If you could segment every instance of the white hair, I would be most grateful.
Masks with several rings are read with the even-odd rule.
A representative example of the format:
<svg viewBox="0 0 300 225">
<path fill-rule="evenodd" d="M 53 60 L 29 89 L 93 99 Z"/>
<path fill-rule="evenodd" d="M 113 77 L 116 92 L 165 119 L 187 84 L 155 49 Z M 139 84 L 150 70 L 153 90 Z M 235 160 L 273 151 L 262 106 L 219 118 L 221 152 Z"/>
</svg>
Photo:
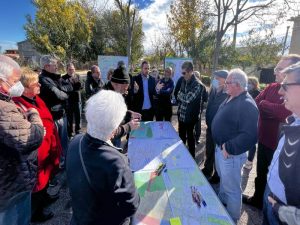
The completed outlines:
<svg viewBox="0 0 300 225">
<path fill-rule="evenodd" d="M 93 137 L 105 141 L 107 141 L 110 137 L 112 133 L 120 124 L 124 118 L 127 110 L 127 108 L 122 95 L 113 91 L 107 90 L 102 90 L 94 95 L 88 100 L 86 105 L 85 112 L 87 123 L 87 133 Z"/>
<path fill-rule="evenodd" d="M 228 76 L 231 76 L 232 77 L 232 81 L 238 83 L 240 86 L 241 87 L 246 90 L 248 81 L 248 78 L 245 72 L 238 68 L 230 70 Z"/>
<path fill-rule="evenodd" d="M 57 59 L 54 57 L 50 55 L 43 55 L 40 59 L 40 68 L 43 69 L 44 69 L 46 65 L 56 64 L 57 63 Z"/>
<path fill-rule="evenodd" d="M 0 55 L 0 79 L 4 81 L 7 81 L 8 77 L 11 77 L 9 76 L 13 75 L 14 71 L 19 71 L 21 70 L 20 67 L 17 62 L 16 62 L 12 59 L 9 57 L 4 55 Z"/>
<path fill-rule="evenodd" d="M 287 76 L 293 75 L 294 77 L 295 82 L 296 82 L 300 83 L 300 62 L 293 64 L 284 69 L 282 72 L 283 73 Z"/>
</svg>

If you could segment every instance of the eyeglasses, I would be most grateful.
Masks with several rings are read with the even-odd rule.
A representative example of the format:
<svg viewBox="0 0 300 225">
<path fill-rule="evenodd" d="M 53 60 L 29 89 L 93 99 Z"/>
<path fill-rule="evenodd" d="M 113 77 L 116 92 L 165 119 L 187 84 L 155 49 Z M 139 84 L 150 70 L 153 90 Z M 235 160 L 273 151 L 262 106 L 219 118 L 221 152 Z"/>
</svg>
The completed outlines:
<svg viewBox="0 0 300 225">
<path fill-rule="evenodd" d="M 231 81 L 225 81 L 226 86 L 227 85 L 231 84 L 235 84 L 237 82 Z"/>
<path fill-rule="evenodd" d="M 300 87 L 300 83 L 281 83 L 281 86 L 284 91 L 287 91 L 288 90 L 288 86 L 299 85 Z"/>
<path fill-rule="evenodd" d="M 182 75 L 186 75 L 188 73 L 186 72 L 182 72 Z"/>
</svg>

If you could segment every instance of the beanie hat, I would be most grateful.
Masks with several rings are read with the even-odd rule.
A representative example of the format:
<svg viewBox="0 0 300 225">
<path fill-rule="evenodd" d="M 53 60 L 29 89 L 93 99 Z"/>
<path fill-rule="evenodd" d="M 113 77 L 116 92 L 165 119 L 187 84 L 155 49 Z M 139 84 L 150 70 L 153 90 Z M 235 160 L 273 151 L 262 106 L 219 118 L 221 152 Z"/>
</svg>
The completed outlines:
<svg viewBox="0 0 300 225">
<path fill-rule="evenodd" d="M 129 84 L 130 82 L 130 78 L 127 72 L 126 73 L 126 68 L 123 66 L 121 66 L 116 69 L 115 69 L 111 78 L 111 82 L 117 83 L 120 84 Z"/>
<path fill-rule="evenodd" d="M 228 75 L 228 71 L 226 70 L 219 70 L 212 73 L 214 74 L 212 75 L 220 77 L 221 78 L 226 79 Z"/>
</svg>

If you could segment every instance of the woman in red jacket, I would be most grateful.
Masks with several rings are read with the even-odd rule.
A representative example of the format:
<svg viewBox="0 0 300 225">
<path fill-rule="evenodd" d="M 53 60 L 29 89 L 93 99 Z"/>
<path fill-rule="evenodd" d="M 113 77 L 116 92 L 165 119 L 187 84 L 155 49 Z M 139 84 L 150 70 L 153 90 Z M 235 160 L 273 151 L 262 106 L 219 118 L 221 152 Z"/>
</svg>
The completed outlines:
<svg viewBox="0 0 300 225">
<path fill-rule="evenodd" d="M 58 196 L 51 196 L 47 193 L 47 189 L 50 177 L 52 176 L 54 171 L 58 168 L 59 162 L 59 157 L 61 150 L 61 146 L 57 130 L 54 123 L 52 116 L 47 107 L 43 101 L 38 95 L 40 92 L 40 86 L 38 76 L 39 75 L 30 70 L 24 70 L 21 77 L 21 81 L 25 89 L 22 96 L 14 98 L 13 99 L 17 105 L 25 111 L 29 108 L 35 108 L 39 113 L 42 120 L 45 131 L 45 135 L 43 141 L 41 145 L 37 151 L 37 181 L 32 192 L 32 222 L 40 222 L 45 221 L 53 217 L 53 212 L 45 212 L 44 209 L 50 202 L 52 202 L 58 198 Z"/>
</svg>

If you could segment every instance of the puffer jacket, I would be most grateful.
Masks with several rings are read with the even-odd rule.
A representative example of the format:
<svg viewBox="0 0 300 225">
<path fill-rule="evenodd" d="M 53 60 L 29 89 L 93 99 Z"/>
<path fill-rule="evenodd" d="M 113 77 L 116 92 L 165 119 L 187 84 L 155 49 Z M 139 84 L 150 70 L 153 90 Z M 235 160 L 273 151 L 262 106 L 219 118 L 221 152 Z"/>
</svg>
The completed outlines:
<svg viewBox="0 0 300 225">
<path fill-rule="evenodd" d="M 28 155 L 39 147 L 42 142 L 44 135 L 44 131 L 41 120 L 38 113 L 32 113 L 27 120 L 26 117 L 22 110 L 16 106 L 9 96 L 0 93 L 0 212 L 5 209 L 6 205 L 12 197 L 21 192 L 32 190 L 36 176 L 35 171 L 31 168 L 27 159 Z"/>
</svg>

